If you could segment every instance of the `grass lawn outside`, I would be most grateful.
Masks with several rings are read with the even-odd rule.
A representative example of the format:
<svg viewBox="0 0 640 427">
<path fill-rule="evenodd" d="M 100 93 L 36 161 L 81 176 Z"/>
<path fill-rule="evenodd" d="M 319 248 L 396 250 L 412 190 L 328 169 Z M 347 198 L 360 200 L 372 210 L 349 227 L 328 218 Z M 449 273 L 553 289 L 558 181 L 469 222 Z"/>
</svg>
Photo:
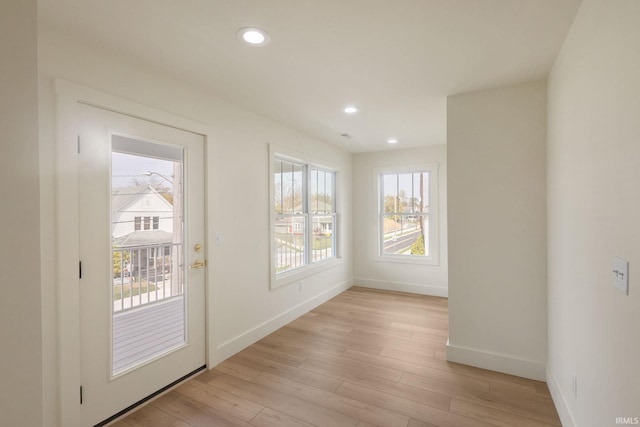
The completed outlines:
<svg viewBox="0 0 640 427">
<path fill-rule="evenodd" d="M 136 296 L 142 293 L 152 292 L 156 290 L 156 285 L 153 283 L 149 283 L 146 281 L 142 281 L 142 283 L 137 282 L 132 284 L 114 285 L 114 300 L 118 300 L 123 298 L 127 298 L 131 296 Z"/>
</svg>

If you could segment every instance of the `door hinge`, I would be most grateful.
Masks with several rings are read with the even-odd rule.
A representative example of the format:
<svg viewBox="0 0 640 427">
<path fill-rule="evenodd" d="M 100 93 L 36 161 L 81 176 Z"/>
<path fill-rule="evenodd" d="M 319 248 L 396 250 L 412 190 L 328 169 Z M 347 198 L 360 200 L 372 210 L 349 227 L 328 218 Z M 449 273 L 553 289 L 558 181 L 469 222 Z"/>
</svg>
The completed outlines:
<svg viewBox="0 0 640 427">
<path fill-rule="evenodd" d="M 78 135 L 77 138 L 77 153 L 80 154 L 80 135 Z"/>
<path fill-rule="evenodd" d="M 80 403 L 82 406 L 83 402 L 83 386 L 80 386 L 80 391 L 79 395 L 80 399 Z"/>
<path fill-rule="evenodd" d="M 79 261 L 79 277 L 81 280 L 82 276 L 82 263 L 83 262 Z"/>
</svg>

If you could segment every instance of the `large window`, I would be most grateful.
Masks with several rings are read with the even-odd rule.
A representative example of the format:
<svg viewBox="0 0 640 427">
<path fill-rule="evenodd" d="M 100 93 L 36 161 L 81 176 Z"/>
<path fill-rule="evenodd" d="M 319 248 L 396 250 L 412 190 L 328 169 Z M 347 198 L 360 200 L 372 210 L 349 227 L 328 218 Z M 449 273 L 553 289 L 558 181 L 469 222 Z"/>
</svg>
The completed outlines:
<svg viewBox="0 0 640 427">
<path fill-rule="evenodd" d="M 413 167 L 393 169 L 381 171 L 377 174 L 379 193 L 379 254 L 382 259 L 403 262 L 414 262 L 437 263 L 437 252 L 435 234 L 436 207 L 434 194 L 436 189 L 437 170 L 435 165 L 422 165 Z"/>
<path fill-rule="evenodd" d="M 336 223 L 337 219 L 335 198 L 336 190 L 336 171 L 274 153 L 272 157 L 272 187 L 273 207 L 272 218 L 273 236 L 272 247 L 274 279 L 281 278 L 336 257 Z"/>
</svg>

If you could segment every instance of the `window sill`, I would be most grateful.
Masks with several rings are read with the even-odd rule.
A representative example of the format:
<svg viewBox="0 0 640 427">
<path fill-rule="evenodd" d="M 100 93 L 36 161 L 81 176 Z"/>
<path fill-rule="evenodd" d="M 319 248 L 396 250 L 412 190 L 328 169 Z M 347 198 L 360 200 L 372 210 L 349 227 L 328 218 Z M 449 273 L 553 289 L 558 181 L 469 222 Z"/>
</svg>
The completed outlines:
<svg viewBox="0 0 640 427">
<path fill-rule="evenodd" d="M 276 277 L 271 279 L 271 290 L 286 286 L 290 284 L 311 276 L 328 269 L 336 267 L 343 264 L 342 258 L 336 257 L 309 265 L 290 272 L 280 274 Z"/>
<path fill-rule="evenodd" d="M 429 266 L 439 266 L 439 261 L 433 257 L 421 257 L 406 255 L 387 255 L 383 256 L 379 255 L 373 259 L 377 262 L 385 262 L 407 264 L 413 264 Z"/>
</svg>

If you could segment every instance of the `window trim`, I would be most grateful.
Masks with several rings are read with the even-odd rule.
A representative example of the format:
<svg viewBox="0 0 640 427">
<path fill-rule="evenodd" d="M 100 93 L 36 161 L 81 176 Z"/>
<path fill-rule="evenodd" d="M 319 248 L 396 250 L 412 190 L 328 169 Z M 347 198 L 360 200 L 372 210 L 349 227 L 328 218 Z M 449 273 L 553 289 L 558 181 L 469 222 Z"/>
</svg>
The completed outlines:
<svg viewBox="0 0 640 427">
<path fill-rule="evenodd" d="M 340 205 L 339 201 L 340 181 L 340 172 L 338 167 L 328 162 L 319 160 L 299 152 L 273 144 L 269 144 L 269 187 L 268 191 L 269 199 L 269 218 L 270 254 L 269 258 L 270 274 L 270 289 L 273 290 L 301 280 L 319 272 L 334 267 L 343 263 L 340 248 L 341 237 L 340 232 Z M 274 194 L 275 178 L 275 166 L 276 158 L 305 165 L 305 186 L 303 193 L 308 207 L 310 203 L 309 187 L 309 167 L 316 167 L 321 170 L 335 173 L 333 188 L 335 224 L 332 234 L 334 248 L 334 256 L 320 261 L 312 262 L 311 257 L 309 237 L 312 233 L 311 227 L 312 217 L 311 212 L 304 212 L 307 225 L 306 253 L 309 258 L 309 263 L 289 271 L 277 273 L 274 260 L 276 248 L 275 241 L 275 198 Z"/>
<path fill-rule="evenodd" d="M 374 169 L 373 177 L 374 183 L 373 187 L 376 191 L 374 199 L 374 207 L 376 228 L 374 260 L 380 262 L 387 262 L 435 266 L 439 265 L 439 254 L 440 250 L 438 233 L 439 229 L 439 220 L 438 216 L 440 207 L 438 194 L 439 184 L 439 163 L 424 163 L 419 164 L 396 166 L 387 166 Z M 429 212 L 428 216 L 429 230 L 429 240 L 430 256 L 417 256 L 393 254 L 383 254 L 382 240 L 384 235 L 382 218 L 383 214 L 383 192 L 381 177 L 383 174 L 402 173 L 411 173 L 421 172 L 429 172 Z"/>
</svg>

